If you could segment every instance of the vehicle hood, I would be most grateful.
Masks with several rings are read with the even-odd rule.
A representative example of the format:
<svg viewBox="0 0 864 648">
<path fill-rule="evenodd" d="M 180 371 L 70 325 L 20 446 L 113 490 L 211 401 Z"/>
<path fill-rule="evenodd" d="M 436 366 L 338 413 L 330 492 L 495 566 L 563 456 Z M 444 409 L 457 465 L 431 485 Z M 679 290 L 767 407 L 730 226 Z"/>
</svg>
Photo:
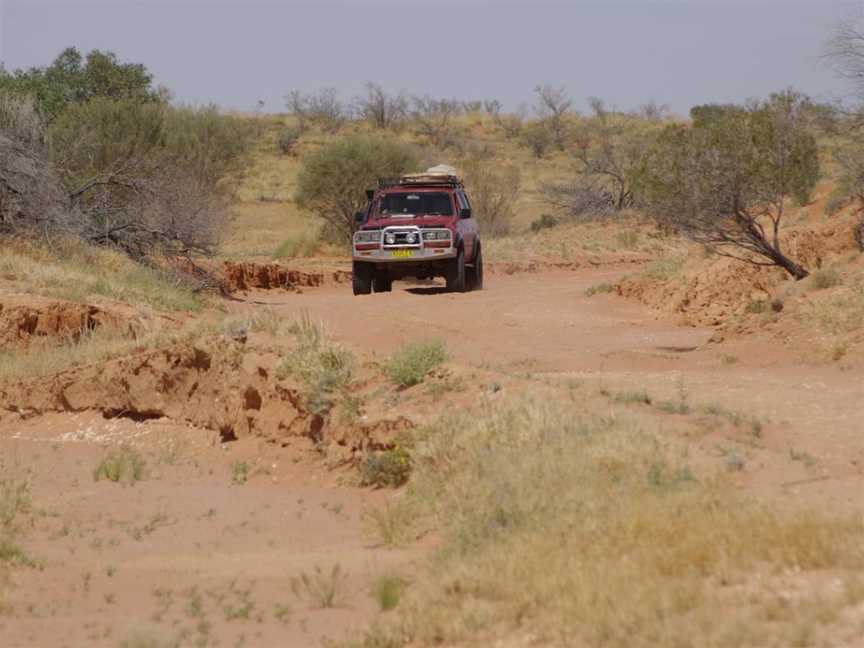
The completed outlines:
<svg viewBox="0 0 864 648">
<path fill-rule="evenodd" d="M 384 228 L 390 226 L 417 226 L 422 228 L 431 227 L 452 227 L 454 221 L 454 217 L 430 216 L 417 216 L 419 217 L 401 218 L 395 218 L 391 217 L 383 218 L 373 218 L 364 223 L 361 230 Z"/>
</svg>

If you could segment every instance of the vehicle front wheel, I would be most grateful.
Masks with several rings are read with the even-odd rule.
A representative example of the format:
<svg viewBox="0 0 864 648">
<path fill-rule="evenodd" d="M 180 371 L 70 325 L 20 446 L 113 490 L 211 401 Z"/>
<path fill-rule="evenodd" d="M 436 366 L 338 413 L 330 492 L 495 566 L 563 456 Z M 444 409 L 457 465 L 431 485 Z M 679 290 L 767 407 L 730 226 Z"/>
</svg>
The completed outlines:
<svg viewBox="0 0 864 648">
<path fill-rule="evenodd" d="M 446 279 L 446 286 L 449 291 L 454 292 L 464 292 L 466 289 L 466 269 L 464 255 L 464 251 L 460 248 L 456 258 L 451 260 L 451 264 Z"/>
<path fill-rule="evenodd" d="M 483 269 L 482 248 L 478 247 L 475 260 L 472 266 L 468 270 L 468 282 L 470 290 L 483 290 Z"/>
<path fill-rule="evenodd" d="M 378 293 L 383 292 L 388 292 L 392 291 L 392 279 L 385 277 L 375 277 L 372 281 L 372 285 L 374 292 Z"/>
<path fill-rule="evenodd" d="M 367 295 L 371 293 L 372 289 L 372 276 L 371 269 L 367 264 L 354 262 L 352 268 L 352 286 L 354 295 Z"/>
</svg>

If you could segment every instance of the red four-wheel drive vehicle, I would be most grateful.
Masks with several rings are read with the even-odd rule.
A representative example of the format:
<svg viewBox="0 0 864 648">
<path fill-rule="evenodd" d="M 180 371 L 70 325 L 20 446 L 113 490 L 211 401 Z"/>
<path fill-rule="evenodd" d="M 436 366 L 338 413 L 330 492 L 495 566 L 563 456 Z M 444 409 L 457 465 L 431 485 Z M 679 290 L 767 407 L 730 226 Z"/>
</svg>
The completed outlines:
<svg viewBox="0 0 864 648">
<path fill-rule="evenodd" d="M 477 224 L 472 215 L 471 204 L 461 180 L 453 173 L 431 172 L 405 175 L 396 180 L 381 180 L 377 189 L 368 191 L 369 203 L 367 211 L 355 214 L 360 228 L 353 236 L 353 290 L 356 295 L 390 291 L 394 280 L 410 277 L 422 279 L 444 276 L 448 290 L 459 292 L 483 289 L 482 248 Z"/>
</svg>

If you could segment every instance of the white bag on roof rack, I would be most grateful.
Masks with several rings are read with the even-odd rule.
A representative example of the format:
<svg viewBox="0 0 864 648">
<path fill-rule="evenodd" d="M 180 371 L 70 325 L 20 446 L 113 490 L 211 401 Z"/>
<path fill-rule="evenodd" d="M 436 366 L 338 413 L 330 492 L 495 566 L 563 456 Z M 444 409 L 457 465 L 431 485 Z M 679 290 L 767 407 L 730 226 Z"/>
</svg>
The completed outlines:
<svg viewBox="0 0 864 648">
<path fill-rule="evenodd" d="M 439 164 L 426 170 L 425 174 L 439 175 L 458 176 L 456 168 L 452 166 L 445 164 Z"/>
</svg>

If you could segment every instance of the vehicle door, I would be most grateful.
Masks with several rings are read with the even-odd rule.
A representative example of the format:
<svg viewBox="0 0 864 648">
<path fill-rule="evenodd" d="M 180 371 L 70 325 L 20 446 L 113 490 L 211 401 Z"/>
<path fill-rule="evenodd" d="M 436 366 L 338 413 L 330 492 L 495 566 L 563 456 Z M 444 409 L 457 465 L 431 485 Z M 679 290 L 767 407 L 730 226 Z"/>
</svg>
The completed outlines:
<svg viewBox="0 0 864 648">
<path fill-rule="evenodd" d="M 456 227 L 464 243 L 464 251 L 466 262 L 471 262 L 474 257 L 475 246 L 477 241 L 478 231 L 476 220 L 473 215 L 471 206 L 467 196 L 462 190 L 455 191 L 457 206 L 458 217 Z"/>
</svg>

